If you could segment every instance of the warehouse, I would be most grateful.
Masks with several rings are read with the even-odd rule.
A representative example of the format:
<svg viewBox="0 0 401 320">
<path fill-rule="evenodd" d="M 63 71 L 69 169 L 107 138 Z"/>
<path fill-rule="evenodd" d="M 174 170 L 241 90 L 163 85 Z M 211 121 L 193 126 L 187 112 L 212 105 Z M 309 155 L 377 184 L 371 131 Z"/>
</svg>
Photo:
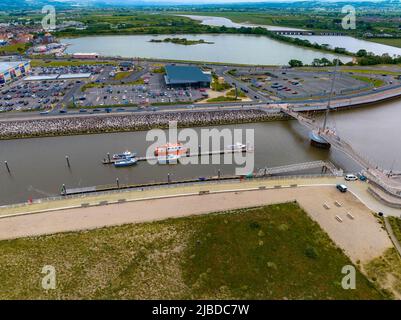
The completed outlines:
<svg viewBox="0 0 401 320">
<path fill-rule="evenodd" d="M 4 84 L 5 83 L 13 80 L 29 73 L 30 69 L 30 61 L 0 61 L 0 84 Z"/>
<path fill-rule="evenodd" d="M 73 53 L 72 56 L 73 58 L 80 59 L 97 59 L 99 58 L 99 54 L 97 53 Z"/>
<path fill-rule="evenodd" d="M 167 65 L 165 68 L 166 73 L 165 78 L 166 85 L 170 87 L 186 87 L 205 88 L 210 87 L 211 79 L 211 75 L 203 72 L 200 68 L 191 66 L 185 66 Z"/>
</svg>

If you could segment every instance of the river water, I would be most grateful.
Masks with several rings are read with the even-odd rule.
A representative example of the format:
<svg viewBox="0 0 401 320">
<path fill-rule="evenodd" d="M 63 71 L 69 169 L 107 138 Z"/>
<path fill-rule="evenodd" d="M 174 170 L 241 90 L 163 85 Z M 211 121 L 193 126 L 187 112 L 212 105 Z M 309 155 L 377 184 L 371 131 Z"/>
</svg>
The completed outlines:
<svg viewBox="0 0 401 320">
<path fill-rule="evenodd" d="M 338 47 L 345 48 L 347 51 L 356 53 L 359 49 L 364 49 L 375 54 L 380 55 L 387 53 L 392 56 L 395 55 L 401 55 L 401 48 L 380 44 L 355 38 L 348 36 L 297 36 L 299 35 L 290 37 L 294 37 L 308 40 L 312 43 L 327 44 L 332 48 Z M 235 28 L 246 27 L 262 27 L 271 30 L 298 30 L 302 31 L 304 29 L 291 28 L 287 27 L 259 25 L 242 23 L 236 23 L 229 19 L 221 17 L 213 17 L 193 15 L 183 15 L 195 20 L 202 21 L 202 24 L 213 26 L 223 26 Z"/>
<path fill-rule="evenodd" d="M 130 58 L 143 58 L 166 59 L 232 63 L 270 65 L 286 65 L 290 59 L 297 59 L 302 61 L 306 64 L 311 64 L 314 59 L 325 57 L 332 60 L 338 56 L 336 55 L 296 46 L 274 40 L 264 36 L 233 34 L 208 34 L 196 35 L 185 34 L 181 35 L 134 35 L 112 36 L 93 36 L 69 39 L 61 39 L 62 43 L 69 44 L 66 53 L 70 54 L 78 52 L 95 52 L 107 56 L 118 56 Z M 327 44 L 331 47 L 342 47 L 351 52 L 357 52 L 360 48 L 377 54 L 401 55 L 401 48 L 379 44 L 346 36 L 297 36 L 297 37 L 321 44 Z M 192 19 L 201 20 L 202 24 L 214 26 L 224 26 L 238 28 L 242 26 L 253 27 L 258 25 L 234 23 L 230 19 L 218 17 L 209 17 L 186 15 Z M 164 39 L 168 37 L 179 37 L 194 40 L 202 39 L 212 44 L 183 45 L 170 43 L 149 42 L 153 39 Z M 266 26 L 261 26 L 270 30 L 280 29 L 284 30 L 292 28 Z M 345 63 L 351 61 L 351 57 L 343 56 L 338 57 Z"/>
<path fill-rule="evenodd" d="M 316 58 L 320 58 L 325 57 L 331 60 L 337 57 L 332 54 L 324 53 L 314 50 L 287 44 L 282 42 L 276 41 L 264 36 L 245 35 L 237 34 L 209 34 L 195 35 L 183 34 L 181 35 L 135 35 L 113 36 L 92 36 L 80 38 L 66 39 L 61 39 L 62 43 L 69 44 L 65 52 L 70 54 L 78 52 L 94 52 L 106 56 L 112 56 L 149 58 L 217 62 L 248 64 L 271 65 L 286 65 L 292 59 L 297 59 L 301 60 L 305 63 L 309 64 Z M 202 39 L 211 43 L 207 44 L 185 45 L 170 43 L 166 43 L 150 42 L 151 39 L 164 39 L 169 37 L 172 38 L 176 37 L 185 38 L 192 40 L 197 40 Z M 344 62 L 351 61 L 350 57 L 342 56 L 341 59 Z"/>
<path fill-rule="evenodd" d="M 58 195 L 62 184 L 68 187 L 80 187 L 115 183 L 118 176 L 120 183 L 139 183 L 161 181 L 167 181 L 167 174 L 170 173 L 173 180 L 217 175 L 218 169 L 224 174 L 234 174 L 235 165 L 151 165 L 145 162 L 140 162 L 134 167 L 118 169 L 101 163 L 108 153 L 118 153 L 127 149 L 134 150 L 140 155 L 145 155 L 146 149 L 151 143 L 145 140 L 146 132 L 133 132 L 129 133 L 119 133 L 0 141 L 0 164 L 7 160 L 11 170 L 10 175 L 2 164 L 0 170 L 0 204 L 4 204 L 25 201 L 30 197 L 37 198 Z M 346 138 L 357 151 L 373 160 L 383 168 L 401 170 L 401 102 L 393 101 L 370 107 L 330 113 L 328 125 L 336 129 L 341 137 Z M 348 171 L 354 172 L 360 169 L 352 161 L 336 150 L 322 150 L 312 147 L 309 142 L 307 130 L 295 121 L 277 121 L 273 122 L 250 124 L 222 126 L 218 129 L 253 128 L 255 133 L 255 169 L 318 160 L 329 160 Z M 66 165 L 65 154 L 70 157 L 71 169 Z"/>
<path fill-rule="evenodd" d="M 223 174 L 234 174 L 235 165 L 151 165 L 143 162 L 129 168 L 115 168 L 101 163 L 107 152 L 114 153 L 121 152 L 127 149 L 134 150 L 140 155 L 144 155 L 150 143 L 145 141 L 146 132 L 121 133 L 0 141 L 0 204 L 6 204 L 27 201 L 30 197 L 37 198 L 59 195 L 62 183 L 69 187 L 81 187 L 97 185 L 113 184 L 118 177 L 121 184 L 167 181 L 167 173 L 171 174 L 172 180 L 217 175 L 218 169 Z M 93 37 L 64 40 L 70 43 L 69 52 L 84 51 L 96 51 L 103 54 L 136 57 L 205 60 L 210 57 L 211 61 L 270 64 L 279 64 L 288 62 L 289 58 L 297 58 L 312 59 L 321 53 L 276 42 L 264 37 L 233 35 L 204 35 L 191 37 L 191 39 L 201 38 L 215 43 L 215 45 L 183 46 L 166 43 L 161 44 L 147 42 L 154 36 L 129 36 Z M 392 101 L 369 107 L 349 111 L 331 112 L 329 119 L 329 126 L 334 127 L 340 136 L 349 141 L 356 150 L 370 158 L 380 166 L 388 169 L 401 170 L 401 101 Z M 265 123 L 224 126 L 218 128 L 230 128 L 255 129 L 255 169 L 317 160 L 329 160 L 348 171 L 360 170 L 351 160 L 336 150 L 322 150 L 312 147 L 309 142 L 307 130 L 295 121 L 278 121 Z M 66 165 L 65 155 L 70 157 L 71 168 Z M 11 173 L 7 172 L 3 161 L 8 161 Z M 234 45 L 236 50 L 226 50 Z M 153 45 L 160 46 L 157 50 Z"/>
<path fill-rule="evenodd" d="M 0 168 L 0 204 L 12 203 L 26 201 L 29 197 L 40 198 L 59 194 L 60 188 L 64 183 L 68 187 L 80 187 L 98 185 L 113 184 L 118 176 L 120 184 L 129 183 L 139 183 L 161 181 L 167 181 L 167 174 L 170 173 L 173 180 L 217 175 L 219 168 L 222 174 L 234 175 L 236 165 L 180 165 L 151 165 L 145 162 L 139 162 L 135 167 L 117 168 L 111 165 L 102 165 L 101 160 L 105 158 L 107 153 L 118 153 L 128 149 L 137 152 L 139 156 L 145 155 L 147 147 L 152 143 L 145 140 L 146 132 L 132 132 L 130 133 L 119 133 L 42 138 L 0 141 L 0 162 L 8 161 L 11 173 L 10 175 L 3 164 Z M 350 170 L 357 170 L 342 154 L 332 150 L 321 150 L 310 146 L 307 131 L 295 121 L 277 121 L 275 122 L 222 126 L 218 129 L 232 129 L 237 128 L 248 129 L 253 128 L 255 133 L 254 169 L 324 159 L 330 159 L 339 166 L 343 166 Z M 71 167 L 67 166 L 65 156 L 69 156 Z M 198 133 L 201 128 L 196 128 Z"/>
</svg>

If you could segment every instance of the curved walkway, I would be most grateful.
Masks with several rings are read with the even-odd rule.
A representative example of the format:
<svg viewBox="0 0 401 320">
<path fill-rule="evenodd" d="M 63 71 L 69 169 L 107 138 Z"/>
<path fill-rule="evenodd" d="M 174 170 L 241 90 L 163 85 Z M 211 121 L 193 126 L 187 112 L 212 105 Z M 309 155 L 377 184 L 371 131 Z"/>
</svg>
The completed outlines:
<svg viewBox="0 0 401 320">
<path fill-rule="evenodd" d="M 357 199 L 365 200 L 360 191 L 363 184 L 358 182 L 348 186 L 352 192 L 343 194 L 338 192 L 334 186 L 340 180 L 333 178 L 308 179 L 309 184 L 290 185 L 291 180 L 281 180 L 280 189 L 277 180 L 273 181 L 263 180 L 238 183 L 205 184 L 191 186 L 184 188 L 171 188 L 157 189 L 149 191 L 135 191 L 137 199 L 129 199 L 125 202 L 118 202 L 106 205 L 99 205 L 99 200 L 110 199 L 118 199 L 133 193 L 120 193 L 87 199 L 72 199 L 81 203 L 86 200 L 92 206 L 82 207 L 76 203 L 76 207 L 66 208 L 27 214 L 19 213 L 13 217 L 4 215 L 0 220 L 0 239 L 7 239 L 97 228 L 128 223 L 139 223 L 208 213 L 292 201 L 297 201 L 313 219 L 317 221 L 321 226 L 338 245 L 343 248 L 353 261 L 368 261 L 380 255 L 392 245 L 388 236 L 369 209 Z M 152 193 L 163 191 L 159 195 L 155 194 L 151 197 Z M 199 194 L 202 190 L 210 193 Z"/>
</svg>

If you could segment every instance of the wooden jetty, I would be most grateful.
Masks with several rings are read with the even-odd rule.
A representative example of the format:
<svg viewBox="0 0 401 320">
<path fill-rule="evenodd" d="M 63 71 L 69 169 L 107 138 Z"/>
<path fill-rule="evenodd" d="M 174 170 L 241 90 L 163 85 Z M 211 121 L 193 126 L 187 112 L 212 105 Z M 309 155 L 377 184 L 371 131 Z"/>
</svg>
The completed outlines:
<svg viewBox="0 0 401 320">
<path fill-rule="evenodd" d="M 242 149 L 228 149 L 213 151 L 200 152 L 192 153 L 186 153 L 179 158 L 197 157 L 215 155 L 219 155 L 233 153 L 243 153 L 253 151 L 249 148 L 244 148 Z M 163 156 L 148 156 L 150 157 L 144 156 L 140 156 L 142 157 L 135 157 L 138 162 L 141 161 L 148 161 L 161 159 L 165 159 L 167 157 Z M 114 159 L 110 158 L 108 153 L 108 157 L 103 159 L 102 162 L 104 165 L 113 164 L 117 161 L 122 160 L 120 159 Z M 180 161 L 179 160 L 174 162 L 177 163 Z"/>
</svg>

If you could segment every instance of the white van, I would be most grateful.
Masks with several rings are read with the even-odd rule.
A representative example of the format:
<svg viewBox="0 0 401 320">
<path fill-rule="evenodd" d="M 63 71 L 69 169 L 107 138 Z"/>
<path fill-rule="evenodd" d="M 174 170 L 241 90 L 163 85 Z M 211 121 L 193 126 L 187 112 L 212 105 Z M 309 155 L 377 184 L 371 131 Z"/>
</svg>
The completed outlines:
<svg viewBox="0 0 401 320">
<path fill-rule="evenodd" d="M 345 176 L 345 180 L 348 181 L 355 181 L 359 179 L 353 174 L 348 174 Z"/>
</svg>

